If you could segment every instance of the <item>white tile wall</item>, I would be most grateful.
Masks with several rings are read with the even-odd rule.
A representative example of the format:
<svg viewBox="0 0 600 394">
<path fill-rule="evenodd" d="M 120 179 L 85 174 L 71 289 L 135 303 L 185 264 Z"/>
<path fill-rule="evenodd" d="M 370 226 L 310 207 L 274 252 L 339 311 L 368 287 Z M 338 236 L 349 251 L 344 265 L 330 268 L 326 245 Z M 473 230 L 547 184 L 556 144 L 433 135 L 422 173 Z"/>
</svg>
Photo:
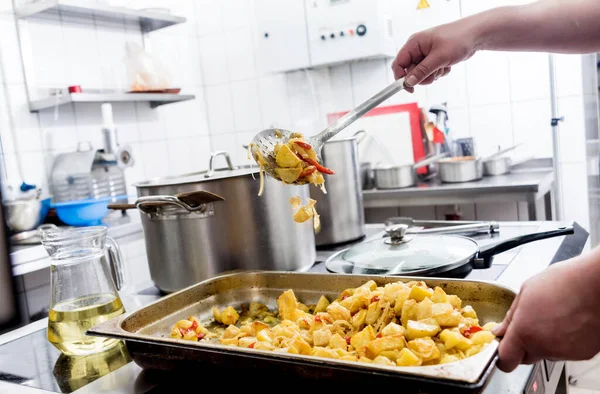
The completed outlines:
<svg viewBox="0 0 600 394">
<path fill-rule="evenodd" d="M 564 121 L 560 123 L 560 162 L 565 163 L 581 162 L 585 161 L 585 122 L 583 102 L 582 96 L 572 96 L 570 97 L 562 97 L 558 99 L 558 109 L 561 116 L 564 116 Z"/>
<path fill-rule="evenodd" d="M 515 157 L 524 159 L 528 157 L 543 158 L 552 156 L 552 142 L 551 137 L 552 129 L 550 125 L 551 113 L 551 109 L 550 100 L 533 100 L 528 101 L 512 103 L 513 124 L 514 140 L 515 144 L 523 144 L 514 151 Z"/>
<path fill-rule="evenodd" d="M 196 18 L 196 29 L 199 37 L 223 32 L 223 21 L 222 0 L 196 0 L 195 14 Z"/>
<path fill-rule="evenodd" d="M 506 53 L 500 52 L 481 52 L 476 54 L 466 62 L 467 84 L 467 89 L 470 105 L 476 107 L 496 104 L 509 103 L 511 98 L 511 93 L 509 63 L 509 57 Z"/>
<path fill-rule="evenodd" d="M 513 145 L 512 111 L 509 102 L 502 104 L 498 104 L 472 108 L 470 114 L 470 122 L 471 136 L 475 138 L 475 149 L 481 156 L 486 156 L 495 152 L 501 148 L 507 148 Z"/>
<path fill-rule="evenodd" d="M 251 131 L 256 131 L 261 129 L 261 117 L 258 82 L 255 78 L 251 80 L 232 82 L 231 85 L 234 122 L 234 128 L 236 132 Z"/>
<path fill-rule="evenodd" d="M 227 55 L 226 53 L 225 36 L 222 34 L 217 34 L 213 35 L 207 35 L 199 38 L 199 48 L 201 64 L 204 80 L 207 85 L 212 85 L 224 83 L 228 81 Z"/>
<path fill-rule="evenodd" d="M 113 107 L 120 140 L 133 148 L 136 166 L 126 172 L 129 183 L 149 177 L 206 169 L 210 152 L 227 149 L 236 163 L 247 164 L 246 153 L 241 146 L 249 141 L 255 131 L 268 127 L 286 127 L 307 132 L 317 132 L 325 126 L 327 113 L 348 110 L 392 81 L 391 60 L 373 60 L 340 65 L 331 68 L 282 74 L 267 74 L 260 70 L 257 58 L 253 0 L 118 0 L 121 4 L 136 7 L 165 6 L 189 19 L 186 24 L 151 33 L 146 41 L 151 54 L 156 55 L 168 70 L 173 84 L 196 95 L 196 100 L 151 109 L 144 103 L 119 105 Z M 450 124 L 453 138 L 474 136 L 483 152 L 522 141 L 529 147 L 516 152 L 516 156 L 527 153 L 538 157 L 549 156 L 552 148 L 549 130 L 549 81 L 547 54 L 478 53 L 464 64 L 456 65 L 449 76 L 430 86 L 417 88 L 415 94 L 399 93 L 386 104 L 417 102 L 426 109 L 431 105 L 448 102 Z M 100 105 L 78 105 L 60 108 L 57 120 L 51 110 L 32 115 L 28 110 L 26 95 L 16 36 L 16 24 L 9 0 L 0 0 L 0 57 L 6 78 L 8 103 L 0 96 L 0 133 L 8 171 L 15 175 L 20 161 L 30 182 L 44 182 L 54 154 L 75 149 L 79 141 L 91 141 L 96 148 L 101 146 Z M 61 21 L 38 19 L 17 22 L 26 30 L 24 53 L 33 57 L 35 67 L 30 78 L 36 90 L 76 83 L 85 87 L 114 88 L 126 87 L 127 80 L 122 61 L 125 41 L 143 42 L 139 29 L 133 25 L 97 23 L 91 28 L 64 16 Z M 561 162 L 573 165 L 564 169 L 575 170 L 583 160 L 583 129 L 581 56 L 557 55 L 556 60 L 559 107 L 566 120 L 561 126 Z M 410 33 L 499 5 L 529 2 L 525 0 L 457 1 L 430 0 L 432 8 L 415 14 L 414 5 L 391 1 L 398 49 Z M 435 216 L 437 211 L 428 208 L 411 212 L 416 215 Z M 565 205 L 578 200 L 567 193 Z M 10 131 L 11 119 L 16 128 L 14 139 Z M 15 142 L 21 155 L 15 155 Z M 573 211 L 579 218 L 584 212 Z M 475 206 L 468 211 L 475 215 Z"/>
<path fill-rule="evenodd" d="M 513 53 L 509 55 L 509 71 L 510 79 L 511 101 L 515 102 L 542 99 L 550 99 L 549 55 L 542 53 Z"/>
<path fill-rule="evenodd" d="M 213 86 L 205 86 L 208 121 L 211 135 L 217 135 L 234 132 L 234 126 L 235 128 L 233 116 L 233 103 L 230 83 Z"/>
</svg>

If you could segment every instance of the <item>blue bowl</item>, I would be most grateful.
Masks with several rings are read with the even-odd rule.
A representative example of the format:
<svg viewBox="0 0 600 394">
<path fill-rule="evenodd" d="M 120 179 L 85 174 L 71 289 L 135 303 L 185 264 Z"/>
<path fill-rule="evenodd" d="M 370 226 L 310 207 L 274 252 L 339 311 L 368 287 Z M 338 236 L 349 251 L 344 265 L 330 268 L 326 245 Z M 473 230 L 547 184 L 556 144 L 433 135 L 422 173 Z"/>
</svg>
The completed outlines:
<svg viewBox="0 0 600 394">
<path fill-rule="evenodd" d="M 102 220 L 108 212 L 108 205 L 112 200 L 117 199 L 126 198 L 126 196 L 117 196 L 98 199 L 93 199 L 70 201 L 52 204 L 52 207 L 55 208 L 58 218 L 67 225 L 74 226 L 91 226 L 100 225 Z"/>
<path fill-rule="evenodd" d="M 46 218 L 49 210 L 52 204 L 51 203 L 51 197 L 49 197 L 41 201 L 40 219 L 40 223 L 42 223 Z"/>
</svg>

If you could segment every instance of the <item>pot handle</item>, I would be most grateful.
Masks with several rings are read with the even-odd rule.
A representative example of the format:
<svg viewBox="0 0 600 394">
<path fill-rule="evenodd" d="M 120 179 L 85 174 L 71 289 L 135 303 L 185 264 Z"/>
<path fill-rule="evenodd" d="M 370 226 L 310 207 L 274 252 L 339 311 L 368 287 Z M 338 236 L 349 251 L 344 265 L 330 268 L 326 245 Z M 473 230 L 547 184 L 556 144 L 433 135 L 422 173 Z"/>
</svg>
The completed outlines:
<svg viewBox="0 0 600 394">
<path fill-rule="evenodd" d="M 125 270 L 122 255 L 120 248 L 118 244 L 114 239 L 110 237 L 106 237 L 106 241 L 109 258 L 109 266 L 116 289 L 118 291 L 122 290 L 125 284 Z"/>
<path fill-rule="evenodd" d="M 356 138 L 358 144 L 360 144 L 367 136 L 367 131 L 365 130 L 360 130 L 356 132 L 352 136 Z"/>
<path fill-rule="evenodd" d="M 480 269 L 490 268 L 494 256 L 503 252 L 528 243 L 539 240 L 565 235 L 573 234 L 574 230 L 573 226 L 562 226 L 557 229 L 548 231 L 524 235 L 512 238 L 501 242 L 480 247 L 479 251 L 473 261 L 473 268 Z"/>
<path fill-rule="evenodd" d="M 424 159 L 414 164 L 413 167 L 414 169 L 418 169 L 425 166 L 436 162 L 446 157 L 447 156 L 449 156 L 449 152 L 446 152 L 439 154 L 426 159 Z"/>
<path fill-rule="evenodd" d="M 158 195 L 156 196 L 146 196 L 138 198 L 135 204 L 139 210 L 146 214 L 149 213 L 147 207 L 154 206 L 160 206 L 172 204 L 172 205 L 176 205 L 190 212 L 201 211 L 206 209 L 205 205 L 199 205 L 193 207 L 182 201 L 178 198 L 174 196 L 164 195 Z"/>
<path fill-rule="evenodd" d="M 225 156 L 229 170 L 233 170 L 234 169 L 229 155 L 228 152 L 224 151 L 219 151 L 212 153 L 209 162 L 209 168 L 206 174 L 205 173 L 205 178 L 209 178 L 213 176 L 214 172 L 214 161 L 216 157 L 221 156 Z"/>
</svg>

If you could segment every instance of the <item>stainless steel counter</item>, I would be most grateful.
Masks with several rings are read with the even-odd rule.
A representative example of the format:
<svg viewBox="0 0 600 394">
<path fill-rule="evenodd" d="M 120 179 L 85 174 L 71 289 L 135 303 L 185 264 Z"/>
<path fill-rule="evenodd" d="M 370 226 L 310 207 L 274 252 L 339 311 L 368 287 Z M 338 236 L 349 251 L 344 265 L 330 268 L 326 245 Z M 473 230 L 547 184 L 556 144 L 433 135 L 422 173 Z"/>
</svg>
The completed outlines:
<svg viewBox="0 0 600 394">
<path fill-rule="evenodd" d="M 466 204 L 505 202 L 526 202 L 528 206 L 529 220 L 551 220 L 551 198 L 554 175 L 552 169 L 544 168 L 522 168 L 505 175 L 486 177 L 477 181 L 461 183 L 442 183 L 438 180 L 419 184 L 415 187 L 399 189 L 379 190 L 363 190 L 364 208 L 374 208 Z"/>
<path fill-rule="evenodd" d="M 46 339 L 46 328 L 47 320 L 43 319 L 10 333 L 0 336 L 0 393 L 46 393 L 69 392 L 63 389 L 64 385 L 80 371 L 64 371 L 65 365 L 77 365 L 60 360 L 58 351 L 51 346 Z M 578 241 L 569 243 L 565 237 L 557 237 L 535 242 L 500 254 L 494 259 L 492 269 L 474 271 L 469 278 L 476 279 L 496 280 L 505 285 L 518 289 L 525 280 L 543 270 L 551 263 L 578 255 L 584 250 L 588 237 L 587 232 L 579 228 L 574 237 L 568 239 Z M 153 371 L 144 371 L 134 363 L 126 360 L 123 366 L 101 377 L 94 370 L 89 376 L 77 377 L 81 380 L 88 379 L 92 382 L 72 392 L 78 394 L 124 393 L 131 394 L 170 392 L 173 387 L 173 373 L 166 374 Z M 509 393 L 520 394 L 532 371 L 532 366 L 521 366 L 509 375 L 496 370 L 483 394 Z M 549 230 L 565 223 L 549 222 L 500 222 L 500 235 L 478 237 L 477 242 L 483 244 L 532 232 Z M 136 285 L 132 293 L 122 297 L 127 310 L 132 311 L 160 297 L 149 294 Z M 368 236 L 374 236 L 384 227 L 381 225 L 367 225 Z M 191 387 L 199 387 L 201 375 L 192 377 Z M 318 257 L 318 262 L 324 259 L 333 251 L 321 250 Z M 558 363 L 555 368 L 564 379 L 564 363 Z M 32 387 L 46 387 L 45 391 Z M 127 242 L 128 237 L 124 237 L 122 242 Z M 176 381 L 181 383 L 180 377 Z"/>
</svg>

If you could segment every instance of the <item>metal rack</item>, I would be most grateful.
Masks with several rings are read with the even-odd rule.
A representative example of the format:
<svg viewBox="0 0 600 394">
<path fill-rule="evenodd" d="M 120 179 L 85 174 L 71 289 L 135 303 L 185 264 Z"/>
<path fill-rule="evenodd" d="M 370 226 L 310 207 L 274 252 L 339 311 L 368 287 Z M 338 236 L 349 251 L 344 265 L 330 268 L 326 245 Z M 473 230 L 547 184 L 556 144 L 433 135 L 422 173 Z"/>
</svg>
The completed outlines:
<svg viewBox="0 0 600 394">
<path fill-rule="evenodd" d="M 142 10 L 136 10 L 123 7 L 116 7 L 94 2 L 82 0 L 44 0 L 19 7 L 16 11 L 17 17 L 22 19 L 35 16 L 70 15 L 88 19 L 99 18 L 117 21 L 135 22 L 139 23 L 143 33 L 145 33 L 181 23 L 185 22 L 187 18 L 171 15 L 167 13 L 154 12 Z"/>
<path fill-rule="evenodd" d="M 65 94 L 46 98 L 30 102 L 30 112 L 36 112 L 45 109 L 53 108 L 57 106 L 73 103 L 104 103 L 108 102 L 112 103 L 127 102 L 148 102 L 152 109 L 162 105 L 172 103 L 194 99 L 194 95 L 169 94 L 163 93 L 74 93 L 72 94 Z"/>
</svg>

